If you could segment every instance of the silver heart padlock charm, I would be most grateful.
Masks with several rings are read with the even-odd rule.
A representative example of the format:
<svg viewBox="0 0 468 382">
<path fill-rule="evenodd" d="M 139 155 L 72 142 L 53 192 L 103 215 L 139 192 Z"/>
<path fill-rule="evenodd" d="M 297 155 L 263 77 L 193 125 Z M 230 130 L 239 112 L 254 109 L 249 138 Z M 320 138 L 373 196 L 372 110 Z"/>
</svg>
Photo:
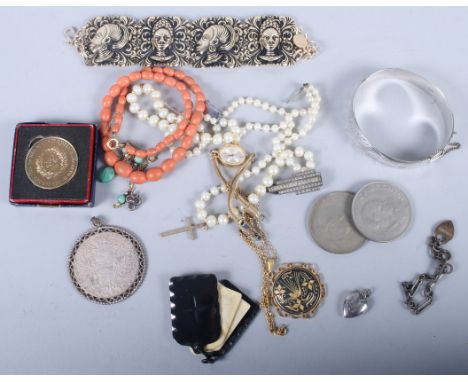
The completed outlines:
<svg viewBox="0 0 468 382">
<path fill-rule="evenodd" d="M 355 290 L 345 298 L 343 306 L 343 316 L 346 318 L 350 318 L 358 316 L 368 311 L 369 307 L 368 300 L 367 300 L 372 293 L 372 290 L 368 289 L 364 289 L 362 290 Z"/>
</svg>

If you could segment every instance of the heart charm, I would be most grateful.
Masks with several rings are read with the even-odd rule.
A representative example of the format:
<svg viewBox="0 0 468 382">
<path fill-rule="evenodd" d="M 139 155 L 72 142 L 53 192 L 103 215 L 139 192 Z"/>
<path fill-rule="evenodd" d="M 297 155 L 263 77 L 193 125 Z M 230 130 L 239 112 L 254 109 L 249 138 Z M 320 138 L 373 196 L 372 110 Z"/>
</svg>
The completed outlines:
<svg viewBox="0 0 468 382">
<path fill-rule="evenodd" d="M 350 318 L 358 316 L 366 312 L 369 308 L 367 298 L 371 295 L 372 291 L 369 289 L 362 290 L 355 290 L 345 298 L 343 308 L 343 316 L 346 318 Z"/>
</svg>

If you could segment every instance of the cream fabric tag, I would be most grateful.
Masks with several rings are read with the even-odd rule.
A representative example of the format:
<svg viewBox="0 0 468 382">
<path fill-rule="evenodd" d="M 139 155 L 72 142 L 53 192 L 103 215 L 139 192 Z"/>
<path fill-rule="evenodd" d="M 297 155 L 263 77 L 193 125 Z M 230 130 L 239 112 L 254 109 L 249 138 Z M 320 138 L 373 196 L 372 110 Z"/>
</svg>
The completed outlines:
<svg viewBox="0 0 468 382">
<path fill-rule="evenodd" d="M 218 284 L 218 288 L 221 322 L 221 335 L 216 341 L 205 346 L 205 351 L 210 352 L 216 351 L 222 348 L 227 339 L 232 332 L 230 329 L 237 316 L 237 312 L 242 300 L 242 294 L 226 287 L 219 283 Z"/>
</svg>

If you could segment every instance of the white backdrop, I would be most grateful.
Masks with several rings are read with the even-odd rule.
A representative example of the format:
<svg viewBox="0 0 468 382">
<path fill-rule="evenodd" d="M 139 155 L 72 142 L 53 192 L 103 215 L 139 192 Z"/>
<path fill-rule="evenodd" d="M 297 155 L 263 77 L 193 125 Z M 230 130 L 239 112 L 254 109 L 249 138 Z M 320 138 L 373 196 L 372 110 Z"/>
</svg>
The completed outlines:
<svg viewBox="0 0 468 382">
<path fill-rule="evenodd" d="M 456 117 L 457 141 L 466 142 L 468 73 L 466 44 L 468 8 L 146 8 L 1 8 L 2 88 L 0 95 L 1 112 L 0 197 L 0 373 L 464 373 L 468 371 L 467 281 L 467 224 L 466 198 L 468 187 L 466 172 L 467 154 L 466 147 L 429 166 L 412 169 L 391 169 L 368 158 L 351 143 L 347 135 L 350 100 L 355 88 L 364 77 L 382 67 L 399 67 L 414 71 L 436 83 L 445 93 Z M 80 26 L 93 16 L 104 14 L 122 14 L 138 17 L 161 14 L 191 17 L 214 15 L 249 16 L 272 13 L 293 16 L 320 45 L 320 55 L 290 68 L 279 67 L 199 70 L 186 68 L 200 83 L 207 96 L 221 106 L 240 94 L 263 97 L 273 102 L 282 100 L 303 82 L 313 82 L 322 92 L 323 106 L 316 128 L 301 144 L 314 150 L 325 184 L 320 193 L 266 197 L 263 206 L 268 217 L 265 226 L 283 262 L 300 261 L 317 263 L 328 287 L 328 297 L 315 318 L 308 320 L 287 320 L 291 332 L 282 339 L 269 334 L 261 314 L 226 358 L 213 365 L 204 365 L 172 339 L 167 284 L 171 276 L 197 272 L 212 272 L 227 278 L 253 298 L 259 298 L 260 268 L 256 258 L 239 238 L 233 225 L 202 233 L 195 242 L 183 236 L 161 239 L 158 232 L 179 226 L 183 218 L 193 213 L 192 204 L 199 193 L 217 181 L 206 155 L 185 162 L 169 179 L 140 187 L 147 200 L 138 212 L 112 209 L 113 197 L 126 187 L 120 178 L 109 185 L 97 185 L 95 208 L 19 208 L 7 204 L 11 147 L 17 121 L 97 122 L 101 99 L 113 82 L 131 68 L 86 68 L 75 51 L 63 42 L 62 30 L 69 25 Z M 312 203 L 319 195 L 336 190 L 356 191 L 365 182 L 377 179 L 392 181 L 408 194 L 415 214 L 407 235 L 390 244 L 368 243 L 354 254 L 339 256 L 327 253 L 314 244 L 307 231 L 306 220 Z M 121 225 L 136 233 L 147 248 L 149 269 L 140 290 L 127 301 L 111 306 L 100 306 L 83 299 L 71 284 L 66 267 L 68 254 L 75 239 L 90 226 L 89 220 L 92 215 L 101 215 L 109 224 Z M 456 236 L 449 246 L 453 253 L 454 273 L 436 286 L 436 303 L 420 316 L 412 316 L 403 305 L 399 283 L 430 267 L 425 241 L 435 223 L 448 218 L 455 220 Z M 344 292 L 358 287 L 375 287 L 374 305 L 368 314 L 354 319 L 343 319 L 340 312 Z M 155 132 L 148 139 L 157 140 Z"/>
</svg>

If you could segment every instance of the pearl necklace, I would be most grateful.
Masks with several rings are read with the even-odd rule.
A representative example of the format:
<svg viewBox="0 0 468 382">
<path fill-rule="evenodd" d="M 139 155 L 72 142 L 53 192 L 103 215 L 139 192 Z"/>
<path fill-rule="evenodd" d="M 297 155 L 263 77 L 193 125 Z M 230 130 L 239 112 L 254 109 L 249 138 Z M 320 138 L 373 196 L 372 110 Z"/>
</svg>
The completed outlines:
<svg viewBox="0 0 468 382">
<path fill-rule="evenodd" d="M 235 100 L 221 113 L 221 117 L 215 117 L 207 113 L 204 117 L 204 124 L 200 125 L 197 133 L 194 137 L 194 144 L 186 153 L 187 157 L 199 155 L 212 146 L 222 146 L 237 145 L 248 132 L 257 131 L 272 134 L 272 151 L 255 162 L 241 175 L 240 182 L 252 177 L 262 177 L 260 182 L 253 187 L 253 192 L 249 193 L 247 199 L 252 205 L 257 205 L 283 169 L 290 168 L 295 172 L 303 171 L 315 168 L 314 153 L 300 146 L 294 147 L 293 143 L 300 138 L 305 137 L 314 125 L 319 111 L 321 98 L 317 89 L 309 84 L 304 84 L 301 89 L 308 103 L 307 108 L 283 108 L 257 98 L 247 97 L 240 97 Z M 127 97 L 130 111 L 135 114 L 142 120 L 148 120 L 151 126 L 156 126 L 166 134 L 170 134 L 171 127 L 181 117 L 162 102 L 160 92 L 154 89 L 148 84 L 135 86 Z M 201 193 L 199 197 L 195 202 L 196 216 L 208 228 L 228 224 L 230 219 L 227 213 L 222 213 L 218 215 L 209 214 L 206 208 L 208 203 L 215 197 L 227 191 L 223 185 L 216 185 Z M 249 106 L 266 111 L 281 118 L 280 122 L 271 124 L 255 122 L 241 123 L 235 119 L 229 117 L 242 106 Z M 138 95 L 150 95 L 154 100 L 153 107 L 157 113 L 151 115 L 147 110 L 142 109 L 138 102 Z M 301 129 L 298 121 L 302 117 L 307 118 Z"/>
</svg>

